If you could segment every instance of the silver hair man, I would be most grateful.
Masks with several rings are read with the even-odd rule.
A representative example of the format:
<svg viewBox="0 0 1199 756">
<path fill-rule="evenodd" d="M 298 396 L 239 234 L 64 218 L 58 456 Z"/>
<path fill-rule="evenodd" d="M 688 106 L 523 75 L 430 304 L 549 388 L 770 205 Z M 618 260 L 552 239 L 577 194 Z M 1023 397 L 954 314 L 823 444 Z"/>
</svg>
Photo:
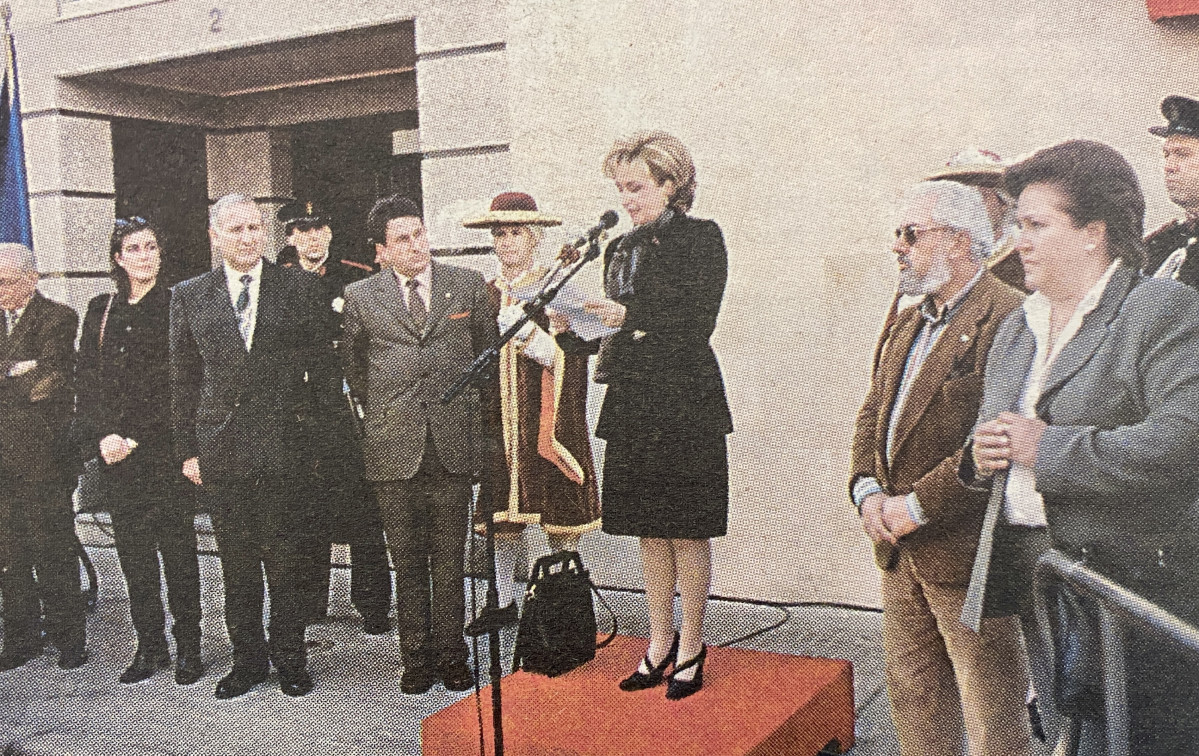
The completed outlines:
<svg viewBox="0 0 1199 756">
<path fill-rule="evenodd" d="M 215 228 L 222 215 L 228 208 L 239 205 L 248 204 L 257 206 L 254 199 L 246 195 L 238 193 L 230 193 L 219 198 L 210 206 L 208 216 L 208 224 L 209 228 Z"/>
<path fill-rule="evenodd" d="M 995 240 L 994 229 L 980 191 L 975 187 L 948 180 L 936 180 L 917 183 L 905 193 L 905 201 L 910 204 L 928 195 L 936 196 L 932 211 L 932 219 L 935 223 L 966 232 L 971 236 L 971 256 L 980 263 L 989 258 L 994 248 Z"/>
</svg>

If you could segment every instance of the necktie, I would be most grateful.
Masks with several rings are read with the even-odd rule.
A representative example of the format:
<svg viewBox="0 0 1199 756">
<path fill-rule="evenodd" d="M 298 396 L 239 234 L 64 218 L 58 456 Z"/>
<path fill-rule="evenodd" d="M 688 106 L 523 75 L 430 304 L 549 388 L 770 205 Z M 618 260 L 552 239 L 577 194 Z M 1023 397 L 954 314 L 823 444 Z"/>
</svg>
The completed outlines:
<svg viewBox="0 0 1199 756">
<path fill-rule="evenodd" d="M 250 341 L 251 312 L 250 311 L 250 285 L 253 280 L 253 276 L 247 274 L 241 276 L 239 280 L 242 284 L 242 288 L 239 294 L 236 304 L 239 320 L 239 331 L 248 349 Z"/>
<path fill-rule="evenodd" d="M 420 282 L 416 279 L 409 279 L 407 283 L 408 293 L 408 311 L 414 323 L 420 330 L 424 329 L 427 317 L 427 310 L 424 302 L 419 293 Z"/>
</svg>

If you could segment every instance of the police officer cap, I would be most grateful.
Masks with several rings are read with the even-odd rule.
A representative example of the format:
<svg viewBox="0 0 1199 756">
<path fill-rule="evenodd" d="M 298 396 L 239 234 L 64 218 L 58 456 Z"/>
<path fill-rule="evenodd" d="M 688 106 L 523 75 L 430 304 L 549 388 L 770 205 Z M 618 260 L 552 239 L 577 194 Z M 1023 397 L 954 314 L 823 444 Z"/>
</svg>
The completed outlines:
<svg viewBox="0 0 1199 756">
<path fill-rule="evenodd" d="M 1199 102 L 1194 99 L 1177 95 L 1173 95 L 1164 99 L 1161 104 L 1161 112 L 1168 122 L 1166 126 L 1155 126 L 1150 128 L 1149 132 L 1157 136 L 1164 137 L 1177 134 L 1199 138 Z"/>
<path fill-rule="evenodd" d="M 284 224 L 287 234 L 295 229 L 306 230 L 328 226 L 328 220 L 324 216 L 320 208 L 310 201 L 293 201 L 282 206 L 277 213 L 277 219 Z"/>
</svg>

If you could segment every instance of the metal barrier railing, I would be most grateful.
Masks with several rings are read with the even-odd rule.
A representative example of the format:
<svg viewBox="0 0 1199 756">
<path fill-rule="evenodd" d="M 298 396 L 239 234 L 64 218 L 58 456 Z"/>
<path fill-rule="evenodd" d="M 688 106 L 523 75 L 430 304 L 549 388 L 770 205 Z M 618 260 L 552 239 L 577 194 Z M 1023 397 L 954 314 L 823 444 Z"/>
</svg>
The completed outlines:
<svg viewBox="0 0 1199 756">
<path fill-rule="evenodd" d="M 1052 606 L 1053 591 L 1062 584 L 1095 604 L 1101 649 L 1100 664 L 1104 695 L 1104 711 L 1107 741 L 1107 756 L 1129 756 L 1131 752 L 1129 737 L 1129 705 L 1127 692 L 1126 635 L 1129 631 L 1149 634 L 1199 658 L 1199 629 L 1142 596 L 1124 587 L 1058 550 L 1051 549 L 1040 558 L 1036 568 L 1036 588 L 1046 607 Z M 1077 755 L 1077 725 L 1075 721 L 1072 742 L 1067 748 L 1069 756 Z"/>
</svg>

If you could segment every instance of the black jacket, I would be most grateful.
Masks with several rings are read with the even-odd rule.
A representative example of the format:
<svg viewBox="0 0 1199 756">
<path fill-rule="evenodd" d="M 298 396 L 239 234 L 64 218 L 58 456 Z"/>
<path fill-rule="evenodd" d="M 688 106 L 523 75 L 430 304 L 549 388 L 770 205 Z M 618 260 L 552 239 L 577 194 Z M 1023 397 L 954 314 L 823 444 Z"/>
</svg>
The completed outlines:
<svg viewBox="0 0 1199 756">
<path fill-rule="evenodd" d="M 74 339 L 79 317 L 71 308 L 35 293 L 10 336 L 0 341 L 0 478 L 9 477 L 30 481 L 68 481 L 76 471 L 69 441 L 74 401 L 73 368 L 75 355 Z M 8 377 L 15 363 L 36 361 L 36 367 L 16 377 Z"/>
<path fill-rule="evenodd" d="M 176 285 L 170 307 L 170 366 L 175 458 L 178 463 L 197 456 L 205 485 L 256 476 L 290 477 L 305 473 L 317 456 L 320 437 L 313 432 L 313 418 L 329 410 L 331 403 L 340 401 L 340 382 L 327 318 L 322 311 L 314 277 L 302 272 L 281 268 L 264 261 L 252 349 L 248 353 L 241 338 L 223 267 Z"/>
<path fill-rule="evenodd" d="M 635 435 L 643 437 L 708 437 L 729 434 L 733 428 L 721 370 L 709 340 L 715 327 L 727 279 L 727 252 L 717 223 L 681 215 L 675 217 L 644 245 L 635 279 L 635 293 L 621 302 L 628 308 L 622 330 L 611 336 L 601 352 L 609 383 L 596 434 L 605 439 Z M 605 273 L 620 239 L 610 242 L 605 254 Z"/>
<path fill-rule="evenodd" d="M 134 306 L 119 295 L 100 295 L 91 300 L 84 321 L 77 363 L 77 410 L 74 436 L 83 460 L 99 457 L 99 440 L 111 434 L 133 439 L 139 444 L 128 458 L 112 468 L 123 475 L 141 479 L 147 476 L 170 476 L 179 470 L 172 464 L 171 447 L 169 365 L 169 289 L 160 282 Z"/>
</svg>

